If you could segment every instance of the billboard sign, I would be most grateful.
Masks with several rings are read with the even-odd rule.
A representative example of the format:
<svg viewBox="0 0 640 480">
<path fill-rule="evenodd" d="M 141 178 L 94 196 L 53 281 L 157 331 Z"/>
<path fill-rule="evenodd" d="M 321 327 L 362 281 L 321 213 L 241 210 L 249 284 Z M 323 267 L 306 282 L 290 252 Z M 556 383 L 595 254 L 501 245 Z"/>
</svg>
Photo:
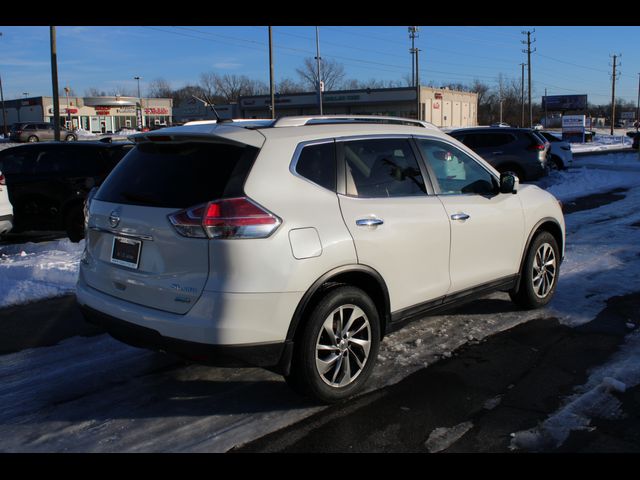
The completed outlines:
<svg viewBox="0 0 640 480">
<path fill-rule="evenodd" d="M 563 140 L 570 142 L 577 142 L 584 143 L 584 138 L 586 122 L 586 115 L 563 115 L 562 120 L 562 134 Z"/>
<path fill-rule="evenodd" d="M 556 96 L 542 96 L 542 107 L 548 110 L 553 111 L 582 110 L 583 111 L 587 109 L 587 95 L 560 95 Z"/>
</svg>

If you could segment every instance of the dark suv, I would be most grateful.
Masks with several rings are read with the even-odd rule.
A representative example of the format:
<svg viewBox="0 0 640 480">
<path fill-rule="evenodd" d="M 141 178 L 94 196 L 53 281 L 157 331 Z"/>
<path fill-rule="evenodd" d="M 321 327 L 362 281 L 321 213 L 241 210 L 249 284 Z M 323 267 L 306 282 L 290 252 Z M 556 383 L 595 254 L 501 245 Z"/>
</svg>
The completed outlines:
<svg viewBox="0 0 640 480">
<path fill-rule="evenodd" d="M 32 143 L 44 140 L 55 140 L 55 133 L 53 124 L 41 122 L 23 122 L 14 124 L 11 126 L 10 135 L 10 140 L 16 142 L 30 142 Z M 78 139 L 76 134 L 72 131 L 62 128 L 60 130 L 60 139 L 66 141 L 77 141 Z"/>
<path fill-rule="evenodd" d="M 14 231 L 27 230 L 65 230 L 72 241 L 77 242 L 84 237 L 84 218 L 83 209 L 86 196 L 93 187 L 101 183 L 125 154 L 134 146 L 130 143 L 112 143 L 92 142 L 70 143 L 51 142 L 47 143 L 17 146 L 0 151 L 0 169 L 5 176 L 9 197 L 14 209 Z"/>
<path fill-rule="evenodd" d="M 491 127 L 489 128 L 466 128 L 452 131 L 448 134 L 463 143 L 481 156 L 500 172 L 511 171 L 515 173 L 521 181 L 528 181 L 537 179 L 547 174 L 547 160 L 549 152 L 549 144 L 537 135 L 531 129 L 521 128 Z"/>
</svg>

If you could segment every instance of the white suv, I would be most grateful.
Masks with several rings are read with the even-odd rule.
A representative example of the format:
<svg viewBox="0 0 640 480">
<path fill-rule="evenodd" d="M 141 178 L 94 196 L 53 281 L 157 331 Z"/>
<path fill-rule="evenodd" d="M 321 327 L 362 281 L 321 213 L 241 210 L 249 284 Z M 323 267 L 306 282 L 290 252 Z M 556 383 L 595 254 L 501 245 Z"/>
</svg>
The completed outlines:
<svg viewBox="0 0 640 480">
<path fill-rule="evenodd" d="M 514 174 L 500 174 L 473 152 L 429 123 L 385 117 L 287 117 L 273 121 L 203 123 L 134 135 L 136 146 L 115 168 L 89 203 L 86 238 L 76 296 L 87 318 L 126 343 L 180 354 L 195 361 L 219 365 L 257 365 L 282 373 L 293 388 L 324 402 L 338 401 L 360 390 L 372 371 L 382 336 L 408 321 L 443 307 L 494 290 L 509 291 L 514 302 L 528 309 L 545 305 L 554 294 L 564 250 L 565 225 L 560 205 L 552 195 L 532 185 L 520 185 Z"/>
</svg>

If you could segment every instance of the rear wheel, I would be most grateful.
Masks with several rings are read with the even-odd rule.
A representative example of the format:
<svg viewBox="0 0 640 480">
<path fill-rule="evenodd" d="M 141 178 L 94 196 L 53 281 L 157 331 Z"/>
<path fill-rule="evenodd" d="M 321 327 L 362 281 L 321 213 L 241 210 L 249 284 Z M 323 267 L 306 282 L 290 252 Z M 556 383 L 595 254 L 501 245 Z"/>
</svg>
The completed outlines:
<svg viewBox="0 0 640 480">
<path fill-rule="evenodd" d="M 74 135 L 70 134 L 65 137 L 65 141 L 70 142 L 75 141 L 76 139 Z"/>
<path fill-rule="evenodd" d="M 365 292 L 356 287 L 342 286 L 330 290 L 325 296 L 312 310 L 295 345 L 291 374 L 285 379 L 298 392 L 326 403 L 332 403 L 348 398 L 361 390 L 371 373 L 375 363 L 380 343 L 380 325 L 378 312 L 373 302 Z"/>
<path fill-rule="evenodd" d="M 549 303 L 556 289 L 559 272 L 560 260 L 559 248 L 555 239 L 549 232 L 543 231 L 536 235 L 529 248 L 524 264 L 518 289 L 510 292 L 510 297 L 517 305 L 528 309 L 539 308 Z"/>
<path fill-rule="evenodd" d="M 28 137 L 28 142 L 33 143 L 38 142 L 39 140 L 38 136 L 32 135 Z"/>
</svg>

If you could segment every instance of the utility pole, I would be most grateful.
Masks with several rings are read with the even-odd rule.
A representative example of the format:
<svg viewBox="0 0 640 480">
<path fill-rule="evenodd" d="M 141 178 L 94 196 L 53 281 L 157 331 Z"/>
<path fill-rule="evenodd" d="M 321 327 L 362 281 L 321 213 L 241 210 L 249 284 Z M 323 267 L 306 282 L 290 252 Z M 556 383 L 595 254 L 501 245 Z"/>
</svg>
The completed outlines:
<svg viewBox="0 0 640 480">
<path fill-rule="evenodd" d="M 317 62 L 317 71 L 318 79 L 317 88 L 319 108 L 319 114 L 323 116 L 322 87 L 321 62 L 320 52 L 319 45 L 319 30 L 317 25 L 316 28 L 316 40 L 317 54 L 316 58 Z"/>
<path fill-rule="evenodd" d="M 521 122 L 520 126 L 524 128 L 525 120 L 525 111 L 524 90 L 524 71 L 525 63 L 521 63 L 521 117 Z"/>
<path fill-rule="evenodd" d="M 56 26 L 50 26 L 51 63 L 53 93 L 54 113 L 54 138 L 56 141 L 60 141 L 60 113 L 59 106 L 58 83 L 57 60 L 56 33 Z"/>
<path fill-rule="evenodd" d="M 416 87 L 415 85 L 416 91 L 416 108 L 417 106 L 416 116 L 417 120 L 422 120 L 421 115 L 421 101 L 420 97 L 421 91 L 419 77 L 419 52 L 420 50 L 416 48 L 415 51 L 415 73 Z"/>
<path fill-rule="evenodd" d="M 409 35 L 411 42 L 412 46 L 411 47 L 410 52 L 412 56 L 412 67 L 411 86 L 415 86 L 416 82 L 415 63 L 414 54 L 415 56 L 415 40 L 418 36 L 418 29 L 417 25 L 408 27 Z"/>
<path fill-rule="evenodd" d="M 271 118 L 274 119 L 276 118 L 275 109 L 275 95 L 274 76 L 273 53 L 272 28 L 271 26 L 268 27 L 269 41 L 269 53 L 270 75 L 270 87 L 271 109 Z"/>
<path fill-rule="evenodd" d="M 613 66 L 612 77 L 612 103 L 611 116 L 610 135 L 614 135 L 615 113 L 615 85 L 617 73 L 616 70 L 617 64 L 617 60 L 622 54 L 615 55 L 614 53 L 613 58 L 613 63 L 612 68 Z"/>
<path fill-rule="evenodd" d="M 547 104 L 547 88 L 545 88 L 544 104 L 545 114 L 545 128 L 548 128 L 548 123 Z"/>
<path fill-rule="evenodd" d="M 4 137 L 7 138 L 8 132 L 6 116 L 6 111 L 5 107 L 1 75 L 0 77 L 0 97 L 2 105 L 3 123 L 3 129 Z M 3 35 L 1 31 L 0 33 L 0 37 Z"/>
<path fill-rule="evenodd" d="M 638 130 L 640 127 L 640 72 L 638 75 L 638 105 L 636 109 L 636 135 L 638 135 Z"/>
<path fill-rule="evenodd" d="M 528 78 L 528 97 L 529 117 L 530 129 L 533 125 L 532 112 L 532 88 L 531 65 L 531 54 L 537 50 L 531 50 L 531 43 L 536 42 L 531 40 L 531 34 L 535 33 L 535 29 L 532 31 L 523 31 L 522 34 L 527 36 L 527 40 L 520 42 L 527 45 L 527 49 L 522 51 L 527 54 Z"/>
</svg>

